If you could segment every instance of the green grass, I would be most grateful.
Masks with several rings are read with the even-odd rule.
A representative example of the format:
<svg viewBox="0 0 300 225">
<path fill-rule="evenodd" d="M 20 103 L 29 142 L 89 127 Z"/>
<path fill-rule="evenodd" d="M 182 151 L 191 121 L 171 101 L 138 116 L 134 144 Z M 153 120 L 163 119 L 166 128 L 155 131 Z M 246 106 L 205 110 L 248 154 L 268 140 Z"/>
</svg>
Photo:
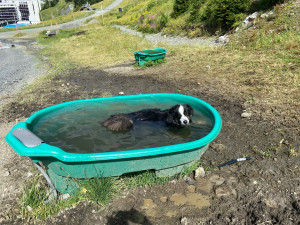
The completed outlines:
<svg viewBox="0 0 300 225">
<path fill-rule="evenodd" d="M 119 181 L 110 177 L 106 177 L 98 176 L 98 177 L 87 179 L 79 180 L 79 185 L 81 189 L 80 194 L 81 192 L 80 196 L 82 200 L 87 200 L 95 204 L 101 205 L 105 207 L 114 197 L 118 195 L 120 191 L 122 186 Z"/>
<path fill-rule="evenodd" d="M 41 20 L 49 20 L 54 18 L 57 17 L 61 16 L 61 13 L 62 11 L 67 9 L 67 7 L 72 3 L 70 2 L 68 3 L 64 0 L 59 0 L 59 2 L 53 7 L 51 7 L 47 9 L 43 10 L 40 12 Z"/>
<path fill-rule="evenodd" d="M 68 199 L 63 201 L 57 200 L 53 202 L 46 204 L 48 188 L 45 184 L 41 177 L 36 177 L 26 182 L 20 197 L 19 202 L 21 215 L 28 221 L 33 220 L 43 220 L 47 218 L 52 215 L 57 214 L 61 210 L 78 204 L 79 200 L 78 195 L 75 195 Z"/>
<path fill-rule="evenodd" d="M 156 176 L 154 171 L 144 171 L 137 173 L 133 174 L 129 174 L 125 176 L 122 177 L 122 180 L 127 188 L 132 189 L 134 189 L 138 187 L 144 187 L 147 185 L 151 187 L 152 186 L 157 184 L 161 184 L 162 185 L 167 183 L 170 179 L 170 177 L 158 177 Z"/>
<path fill-rule="evenodd" d="M 154 47 L 154 45 L 152 45 L 141 38 L 127 34 L 120 33 L 120 32 L 117 28 L 113 28 L 99 24 L 91 24 L 76 30 L 64 30 L 56 37 L 44 39 L 42 34 L 40 37 L 40 43 L 47 46 L 42 54 L 50 55 L 52 64 L 64 62 L 75 64 L 78 66 L 84 66 L 101 67 L 125 62 L 133 59 L 133 52 Z M 88 31 L 84 35 L 76 36 L 77 35 L 70 36 L 74 33 L 84 30 Z"/>
</svg>

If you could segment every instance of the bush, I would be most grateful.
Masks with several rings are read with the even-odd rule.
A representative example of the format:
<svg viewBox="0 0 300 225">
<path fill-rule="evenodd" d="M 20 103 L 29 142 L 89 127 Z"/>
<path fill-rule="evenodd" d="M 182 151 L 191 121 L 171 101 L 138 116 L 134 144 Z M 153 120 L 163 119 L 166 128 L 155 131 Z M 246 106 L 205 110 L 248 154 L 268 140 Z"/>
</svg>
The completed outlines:
<svg viewBox="0 0 300 225">
<path fill-rule="evenodd" d="M 232 26 L 244 17 L 244 13 L 248 11 L 250 5 L 250 1 L 248 0 L 212 0 L 208 2 L 207 6 L 204 11 L 201 18 L 209 28 L 214 29 L 218 29 L 226 30 L 230 29 Z"/>
<path fill-rule="evenodd" d="M 256 11 L 267 10 L 271 8 L 277 4 L 280 4 L 285 2 L 285 0 L 256 0 L 258 1 L 253 1 L 251 5 L 251 10 L 252 12 Z"/>
<path fill-rule="evenodd" d="M 190 4 L 190 0 L 175 0 L 174 6 L 173 7 L 173 11 L 171 15 L 172 18 L 176 18 L 187 11 L 189 8 Z"/>
<path fill-rule="evenodd" d="M 190 16 L 188 20 L 188 22 L 192 23 L 196 23 L 201 22 L 201 18 L 200 9 L 206 1 L 207 0 L 191 0 L 191 7 L 192 7 L 191 9 Z"/>
<path fill-rule="evenodd" d="M 169 16 L 163 13 L 160 18 L 159 23 L 159 30 L 161 30 L 166 27 L 169 21 Z"/>
</svg>

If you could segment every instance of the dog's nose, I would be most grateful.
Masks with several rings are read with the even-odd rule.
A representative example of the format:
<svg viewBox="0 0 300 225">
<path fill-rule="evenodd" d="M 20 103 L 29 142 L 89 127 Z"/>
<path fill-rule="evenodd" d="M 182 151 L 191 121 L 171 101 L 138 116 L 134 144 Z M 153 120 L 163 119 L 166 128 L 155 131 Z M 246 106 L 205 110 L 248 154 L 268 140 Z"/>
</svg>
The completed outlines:
<svg viewBox="0 0 300 225">
<path fill-rule="evenodd" d="M 184 119 L 183 124 L 187 125 L 185 124 L 188 124 L 188 122 L 189 121 L 185 120 Z"/>
</svg>

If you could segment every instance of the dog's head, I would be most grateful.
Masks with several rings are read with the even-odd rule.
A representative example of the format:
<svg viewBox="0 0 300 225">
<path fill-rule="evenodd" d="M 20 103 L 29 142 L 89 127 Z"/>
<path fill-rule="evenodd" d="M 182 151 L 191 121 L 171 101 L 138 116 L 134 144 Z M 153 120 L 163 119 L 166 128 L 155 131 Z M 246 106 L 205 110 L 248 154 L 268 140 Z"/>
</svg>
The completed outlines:
<svg viewBox="0 0 300 225">
<path fill-rule="evenodd" d="M 187 125 L 192 122 L 192 118 L 194 110 L 193 109 L 190 105 L 186 104 L 178 104 L 169 109 L 166 121 L 167 124 L 170 125 L 182 127 Z"/>
</svg>

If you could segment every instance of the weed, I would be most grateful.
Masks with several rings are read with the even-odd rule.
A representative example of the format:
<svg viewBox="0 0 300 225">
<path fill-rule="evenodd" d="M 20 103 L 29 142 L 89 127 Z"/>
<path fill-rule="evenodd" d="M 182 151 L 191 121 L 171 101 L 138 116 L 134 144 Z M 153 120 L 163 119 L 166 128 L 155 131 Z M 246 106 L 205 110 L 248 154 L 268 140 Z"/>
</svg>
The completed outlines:
<svg viewBox="0 0 300 225">
<path fill-rule="evenodd" d="M 134 174 L 130 174 L 126 175 L 121 178 L 127 188 L 133 189 L 141 186 L 143 187 L 147 185 L 150 186 L 152 186 L 156 184 L 166 184 L 170 179 L 170 177 L 157 177 L 154 171 L 143 171 Z"/>
<path fill-rule="evenodd" d="M 22 37 L 26 34 L 19 32 L 17 33 L 12 37 Z"/>
<path fill-rule="evenodd" d="M 42 181 L 42 177 L 36 177 L 26 182 L 26 183 L 19 199 L 20 210 L 22 217 L 29 221 L 30 219 L 37 220 L 42 220 L 47 218 L 52 215 L 56 214 L 62 209 L 76 205 L 79 201 L 78 195 L 74 195 L 67 200 L 63 201 L 56 200 L 50 204 L 44 204 L 48 196 L 48 192 L 47 185 Z"/>
<path fill-rule="evenodd" d="M 84 179 L 79 181 L 79 184 L 81 188 L 81 198 L 97 204 L 101 205 L 105 207 L 112 199 L 115 195 L 116 196 L 119 190 L 116 180 L 110 177 L 103 177 L 102 175 L 94 178 Z"/>
</svg>

